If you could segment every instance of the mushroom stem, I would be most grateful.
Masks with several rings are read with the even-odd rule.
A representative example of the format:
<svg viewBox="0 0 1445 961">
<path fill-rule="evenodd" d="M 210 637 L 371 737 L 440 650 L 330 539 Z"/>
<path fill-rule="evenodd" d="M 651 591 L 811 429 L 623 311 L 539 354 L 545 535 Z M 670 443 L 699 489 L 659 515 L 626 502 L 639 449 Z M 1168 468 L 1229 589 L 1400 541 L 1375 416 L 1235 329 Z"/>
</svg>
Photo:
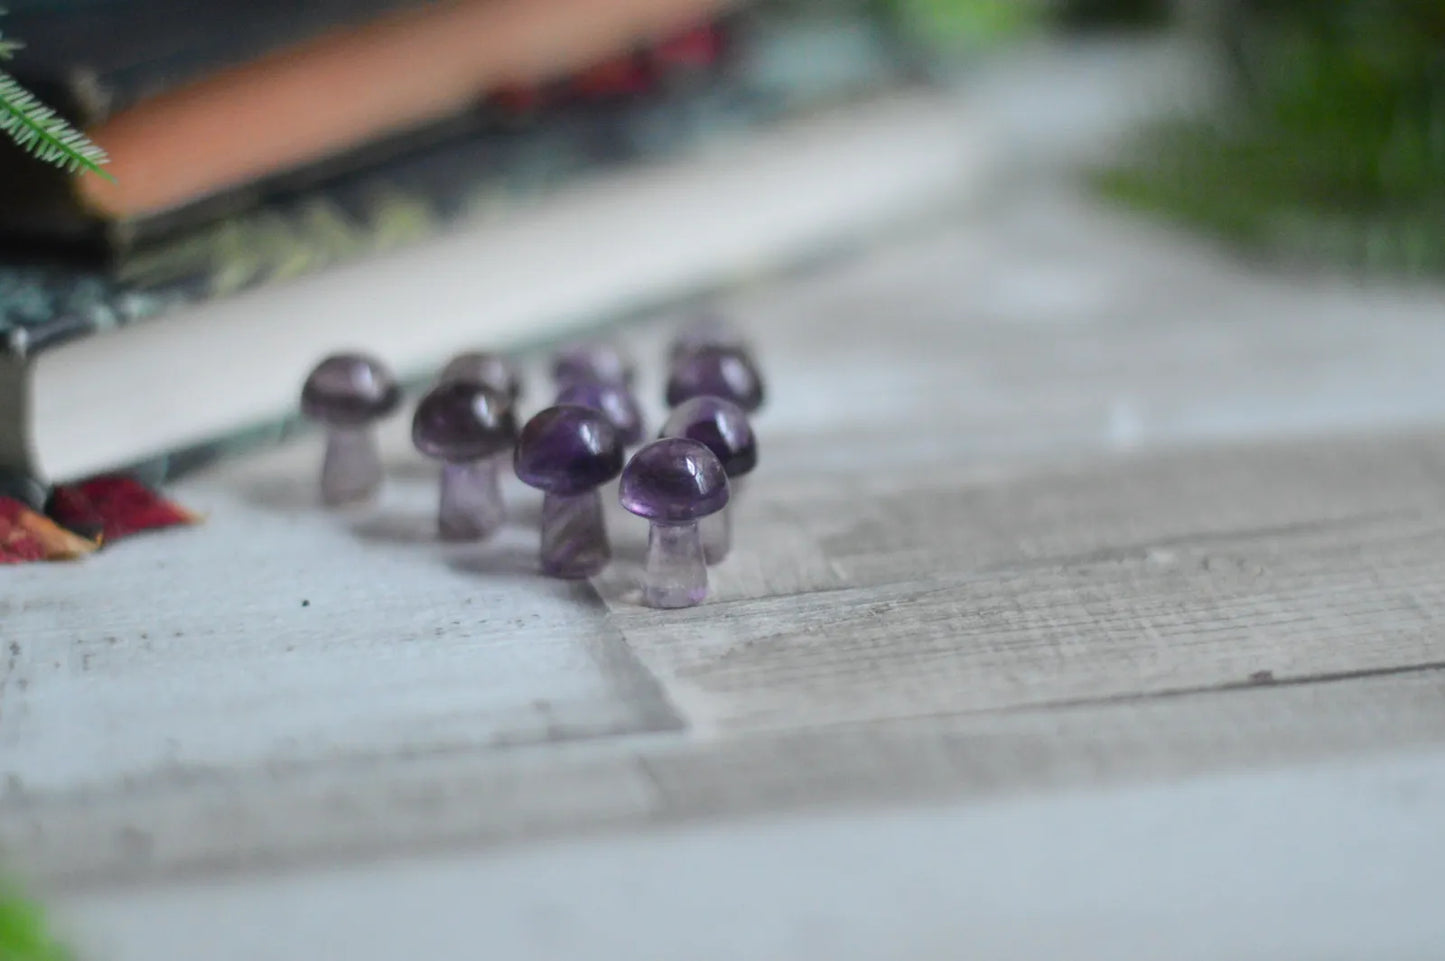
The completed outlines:
<svg viewBox="0 0 1445 961">
<path fill-rule="evenodd" d="M 732 510 L 730 505 L 713 514 L 703 517 L 698 521 L 699 533 L 706 563 L 711 566 L 720 563 L 730 553 L 732 542 Z"/>
<path fill-rule="evenodd" d="M 611 556 L 605 525 L 601 499 L 597 488 L 580 494 L 570 495 L 549 492 L 545 494 L 542 507 L 540 560 L 543 571 L 550 576 L 571 579 L 582 579 L 597 574 L 606 566 Z"/>
<path fill-rule="evenodd" d="M 382 483 L 383 471 L 375 431 L 368 427 L 354 428 L 332 428 L 328 431 L 320 484 L 323 503 L 329 506 L 339 506 L 370 498 Z"/>
<path fill-rule="evenodd" d="M 652 523 L 646 560 L 643 595 L 645 603 L 656 608 L 680 608 L 699 604 L 707 594 L 707 574 L 697 522 L 678 524 Z"/>
<path fill-rule="evenodd" d="M 495 533 L 506 517 L 499 479 L 499 457 L 490 457 L 478 461 L 459 463 L 445 463 L 442 468 L 438 517 L 439 534 L 443 539 L 456 541 L 484 539 Z"/>
</svg>

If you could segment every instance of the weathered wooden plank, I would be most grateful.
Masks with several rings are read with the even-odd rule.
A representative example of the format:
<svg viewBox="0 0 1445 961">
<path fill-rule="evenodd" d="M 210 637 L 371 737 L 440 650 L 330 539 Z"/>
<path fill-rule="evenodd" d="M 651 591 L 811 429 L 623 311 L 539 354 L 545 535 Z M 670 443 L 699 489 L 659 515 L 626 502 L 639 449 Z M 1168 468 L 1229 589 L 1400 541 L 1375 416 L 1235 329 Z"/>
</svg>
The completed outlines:
<svg viewBox="0 0 1445 961">
<path fill-rule="evenodd" d="M 1433 435 L 1196 451 L 1120 460 L 1106 466 L 956 487 L 899 476 L 892 493 L 790 501 L 820 534 L 821 552 L 850 587 L 807 594 L 752 593 L 758 564 L 782 572 L 793 567 L 788 551 L 742 523 L 743 582 L 732 581 L 727 564 L 715 570 L 717 604 L 680 612 L 656 612 L 614 602 L 614 616 L 629 643 L 691 721 L 713 731 L 759 726 L 785 728 L 923 714 L 992 710 L 1231 685 L 1260 674 L 1285 679 L 1445 663 L 1445 499 L 1440 482 L 1441 441 Z M 815 544 L 802 550 L 810 564 L 819 552 Z"/>
<path fill-rule="evenodd" d="M 1445 744 L 1445 670 L 1425 670 L 1320 683 L 1267 685 L 1038 710 L 918 718 L 707 739 L 663 735 L 504 752 L 479 751 L 370 759 L 165 779 L 66 796 L 10 795 L 0 802 L 0 849 L 52 887 L 87 889 L 147 881 L 287 870 L 380 857 L 493 846 L 526 840 L 628 830 L 746 815 L 943 799 L 975 799 L 1038 791 L 1174 779 L 1181 776 L 1310 762 Z"/>
<path fill-rule="evenodd" d="M 0 600 L 0 633 L 8 652 L 0 666 L 0 768 L 14 790 L 63 791 L 135 782 L 179 772 L 202 776 L 231 768 L 318 763 L 354 757 L 540 743 L 624 732 L 675 729 L 680 723 L 652 678 L 638 666 L 590 588 L 535 576 L 535 532 L 514 524 L 484 549 L 440 545 L 434 537 L 436 482 L 433 470 L 396 471 L 384 498 L 374 509 L 336 514 L 314 506 L 318 445 L 315 439 L 227 470 L 227 484 L 198 484 L 185 490 L 186 501 L 210 515 L 202 527 L 128 541 L 76 565 L 39 565 L 7 570 L 7 597 Z M 406 426 L 398 421 L 390 439 L 403 445 Z"/>
</svg>

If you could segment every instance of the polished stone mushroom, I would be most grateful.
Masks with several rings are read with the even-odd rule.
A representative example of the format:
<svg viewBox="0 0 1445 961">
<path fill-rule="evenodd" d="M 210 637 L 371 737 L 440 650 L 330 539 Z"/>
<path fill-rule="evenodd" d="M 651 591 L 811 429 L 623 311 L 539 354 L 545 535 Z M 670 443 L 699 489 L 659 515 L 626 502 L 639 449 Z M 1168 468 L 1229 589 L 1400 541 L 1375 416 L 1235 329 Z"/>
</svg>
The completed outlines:
<svg viewBox="0 0 1445 961">
<path fill-rule="evenodd" d="M 617 433 L 604 413 L 592 408 L 573 405 L 558 405 L 539 412 L 522 429 L 514 454 L 514 470 L 521 481 L 544 492 L 541 526 L 540 561 L 544 573 L 561 578 L 585 578 L 600 572 L 611 557 L 599 488 L 617 476 L 623 466 L 623 448 Z"/>
<path fill-rule="evenodd" d="M 634 366 L 630 358 L 612 344 L 601 342 L 586 342 L 566 346 L 553 355 L 552 374 L 555 383 L 560 387 L 579 381 L 597 381 L 630 385 L 634 378 Z"/>
<path fill-rule="evenodd" d="M 717 347 L 748 350 L 748 344 L 738 329 L 717 313 L 708 312 L 702 314 L 678 329 L 669 345 L 667 358 L 669 365 L 677 363 L 681 358 L 702 348 Z"/>
<path fill-rule="evenodd" d="M 517 366 L 507 358 L 499 354 L 481 351 L 468 351 L 456 355 L 445 365 L 437 378 L 438 384 L 461 380 L 479 383 L 503 394 L 514 402 L 522 393 L 522 379 Z"/>
<path fill-rule="evenodd" d="M 756 467 L 758 454 L 756 439 L 745 413 L 740 407 L 730 401 L 715 396 L 701 396 L 685 401 L 673 409 L 661 431 L 663 437 L 681 437 L 701 443 L 717 457 L 732 487 Z M 700 520 L 699 529 L 707 564 L 716 564 L 725 558 L 731 549 L 733 504 Z"/>
<path fill-rule="evenodd" d="M 503 394 L 479 383 L 459 380 L 438 384 L 419 403 L 412 422 L 413 445 L 425 456 L 442 461 L 438 516 L 439 533 L 446 540 L 478 540 L 492 535 L 506 519 L 500 484 L 500 456 L 510 451 L 518 437 L 511 400 Z"/>
<path fill-rule="evenodd" d="M 617 431 L 621 444 L 625 447 L 635 446 L 642 440 L 645 433 L 644 416 L 636 399 L 626 384 L 591 380 L 577 380 L 566 385 L 558 392 L 556 404 L 587 407 L 602 412 Z"/>
<path fill-rule="evenodd" d="M 304 416 L 325 426 L 327 438 L 320 483 L 322 501 L 331 507 L 367 499 L 374 495 L 384 478 L 373 424 L 395 410 L 401 398 L 400 388 L 383 362 L 364 354 L 344 353 L 327 357 L 312 370 L 302 389 L 301 410 Z"/>
<path fill-rule="evenodd" d="M 732 402 L 751 415 L 764 401 L 765 391 L 761 375 L 751 355 L 745 350 L 734 347 L 701 347 L 681 355 L 670 365 L 665 397 L 668 407 L 674 407 L 683 402 L 699 396 L 716 396 Z"/>
<path fill-rule="evenodd" d="M 656 440 L 638 450 L 623 470 L 618 494 L 623 508 L 651 522 L 643 588 L 644 603 L 657 608 L 676 608 L 697 605 L 707 594 L 707 572 L 697 521 L 724 509 L 729 499 L 728 480 L 721 464 L 705 445 L 688 439 L 670 437 Z"/>
</svg>

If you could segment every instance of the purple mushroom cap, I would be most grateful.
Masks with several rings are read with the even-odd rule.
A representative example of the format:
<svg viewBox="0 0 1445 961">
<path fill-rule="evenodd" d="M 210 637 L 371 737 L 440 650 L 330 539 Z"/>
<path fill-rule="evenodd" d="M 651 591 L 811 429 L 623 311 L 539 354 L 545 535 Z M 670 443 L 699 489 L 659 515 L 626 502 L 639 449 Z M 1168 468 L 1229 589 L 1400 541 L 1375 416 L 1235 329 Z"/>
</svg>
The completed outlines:
<svg viewBox="0 0 1445 961">
<path fill-rule="evenodd" d="M 662 429 L 661 436 L 686 438 L 703 444 L 717 457 L 729 478 L 739 477 L 753 471 L 757 462 L 757 448 L 756 439 L 744 411 L 731 401 L 712 396 L 701 396 L 687 400 L 673 409 Z"/>
<path fill-rule="evenodd" d="M 634 396 L 625 384 L 588 380 L 578 380 L 567 385 L 558 393 L 556 404 L 587 407 L 602 412 L 617 431 L 620 441 L 624 447 L 635 445 L 642 440 L 645 430 L 642 412 Z"/>
<path fill-rule="evenodd" d="M 567 346 L 557 352 L 553 359 L 552 374 L 556 384 L 565 385 L 579 381 L 598 381 L 612 383 L 632 384 L 634 374 L 633 362 L 615 346 L 600 342 L 590 342 Z"/>
<path fill-rule="evenodd" d="M 454 463 L 469 463 L 490 457 L 509 449 L 515 442 L 517 433 L 511 400 L 503 394 L 482 384 L 465 381 L 454 381 L 437 385 L 418 404 L 412 423 L 413 446 L 428 457 Z"/>
<path fill-rule="evenodd" d="M 683 438 L 668 437 L 654 441 L 637 451 L 622 472 L 619 495 L 622 506 L 632 513 L 659 524 L 686 523 L 717 512 L 726 506 L 729 496 L 727 476 L 721 464 L 708 448 L 701 443 Z"/>
<path fill-rule="evenodd" d="M 669 347 L 668 362 L 673 365 L 686 355 L 703 348 L 714 347 L 723 347 L 746 350 L 747 344 L 739 331 L 730 323 L 717 314 L 708 312 L 701 315 L 679 329 Z"/>
<path fill-rule="evenodd" d="M 360 428 L 391 413 L 397 406 L 401 397 L 400 389 L 388 368 L 380 361 L 365 354 L 345 353 L 328 356 L 312 370 L 303 387 L 301 398 L 301 410 L 305 417 L 335 428 Z"/>
<path fill-rule="evenodd" d="M 514 400 L 521 394 L 521 377 L 517 368 L 509 359 L 497 354 L 478 351 L 470 351 L 455 355 L 442 370 L 437 379 L 438 384 L 453 381 L 468 381 L 482 384 Z"/>
<path fill-rule="evenodd" d="M 518 478 L 528 485 L 552 494 L 567 495 L 581 494 L 607 483 L 621 473 L 623 462 L 623 448 L 616 431 L 604 413 L 591 408 L 572 405 L 559 405 L 542 410 L 523 426 L 514 454 L 514 467 Z"/>
<path fill-rule="evenodd" d="M 749 413 L 758 409 L 764 400 L 764 388 L 761 376 L 750 355 L 742 349 L 725 347 L 703 347 L 682 356 L 672 365 L 666 388 L 666 401 L 670 408 L 695 397 L 714 396 L 731 401 Z"/>
</svg>

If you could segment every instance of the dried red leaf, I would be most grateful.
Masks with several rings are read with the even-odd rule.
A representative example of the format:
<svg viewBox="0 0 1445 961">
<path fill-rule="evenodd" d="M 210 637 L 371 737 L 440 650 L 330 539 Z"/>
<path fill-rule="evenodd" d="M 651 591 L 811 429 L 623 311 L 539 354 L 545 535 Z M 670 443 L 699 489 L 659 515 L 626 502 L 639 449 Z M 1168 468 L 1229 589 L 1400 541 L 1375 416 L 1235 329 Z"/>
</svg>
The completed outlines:
<svg viewBox="0 0 1445 961">
<path fill-rule="evenodd" d="M 546 105 L 548 98 L 547 92 L 541 87 L 536 85 L 519 84 L 517 85 L 504 85 L 493 92 L 491 99 L 493 104 L 507 114 L 516 116 L 534 113 Z"/>
<path fill-rule="evenodd" d="M 23 563 L 46 560 L 67 560 L 76 558 L 95 550 L 97 545 L 59 526 L 55 522 L 13 499 L 0 497 L 0 564 Z"/>
<path fill-rule="evenodd" d="M 647 91 L 652 85 L 653 78 L 641 59 L 635 56 L 623 56 L 606 61 L 575 75 L 568 84 L 573 93 L 586 99 L 631 95 Z"/>
<path fill-rule="evenodd" d="M 131 478 L 122 476 L 102 476 L 71 485 L 58 485 L 52 492 L 46 511 L 52 518 L 68 529 L 107 542 L 145 531 L 199 522 L 197 516 L 168 500 Z"/>
<path fill-rule="evenodd" d="M 722 31 L 714 26 L 704 26 L 687 31 L 657 44 L 651 51 L 652 58 L 659 66 L 697 69 L 711 66 L 719 60 L 722 54 Z"/>
</svg>

